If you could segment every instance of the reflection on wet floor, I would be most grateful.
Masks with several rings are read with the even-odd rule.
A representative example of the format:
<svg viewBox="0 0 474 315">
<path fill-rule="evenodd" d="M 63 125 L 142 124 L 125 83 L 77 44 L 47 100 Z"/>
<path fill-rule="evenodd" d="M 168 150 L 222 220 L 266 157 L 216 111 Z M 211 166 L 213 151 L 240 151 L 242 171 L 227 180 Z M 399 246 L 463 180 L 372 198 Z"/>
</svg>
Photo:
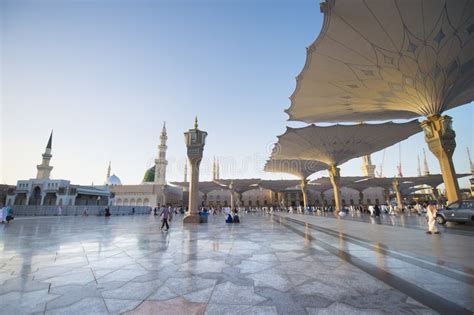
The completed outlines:
<svg viewBox="0 0 474 315">
<path fill-rule="evenodd" d="M 242 224 L 225 224 L 222 216 L 211 216 L 208 224 L 183 226 L 179 217 L 174 220 L 168 233 L 159 231 L 160 220 L 152 216 L 104 217 L 76 217 L 32 218 L 16 220 L 0 229 L 0 313 L 79 313 L 85 310 L 99 314 L 155 312 L 166 309 L 173 313 L 200 314 L 249 313 L 253 314 L 360 313 L 431 313 L 449 310 L 460 314 L 473 307 L 468 297 L 472 297 L 472 276 L 465 276 L 461 258 L 456 259 L 457 252 L 447 249 L 449 244 L 439 244 L 438 255 L 444 266 L 426 258 L 421 249 L 418 256 L 411 255 L 409 249 L 401 250 L 383 238 L 373 240 L 370 228 L 388 228 L 345 220 L 336 220 L 320 217 L 300 216 L 311 220 L 292 222 L 297 217 L 242 215 Z M 414 229 L 390 227 L 396 234 L 388 234 L 389 239 L 410 245 L 419 241 L 414 233 L 427 236 Z M 433 296 L 441 295 L 447 300 L 439 299 L 433 304 Z M 414 287 L 413 282 L 423 274 L 427 274 Z M 367 234 L 354 236 L 356 230 Z M 429 242 L 419 248 L 427 250 Z M 457 239 L 464 236 L 448 235 Z"/>
<path fill-rule="evenodd" d="M 428 249 L 431 253 L 431 257 L 421 257 L 417 254 L 415 245 L 413 253 L 406 251 L 400 252 L 378 241 L 364 240 L 370 233 L 361 229 L 354 229 L 348 234 L 325 228 L 319 217 L 298 215 L 279 214 L 279 222 L 296 231 L 304 225 L 305 235 L 309 226 L 311 233 L 311 239 L 318 245 L 333 253 L 338 253 L 340 257 L 344 259 L 390 285 L 404 292 L 421 297 L 421 301 L 443 313 L 459 307 L 461 312 L 474 310 L 474 273 L 463 265 L 454 267 L 453 262 L 447 262 L 440 258 L 437 259 L 437 264 L 432 263 L 433 258 L 444 257 L 445 244 L 439 239 L 429 238 L 428 242 L 418 243 L 418 247 Z M 451 241 L 464 242 L 463 246 L 472 247 L 472 243 L 469 237 L 450 235 Z M 410 242 L 410 235 L 403 235 L 403 229 L 398 227 L 399 238 Z M 425 234 L 419 233 L 414 235 L 412 241 L 416 242 L 421 238 L 426 238 Z M 466 257 L 463 262 L 466 266 L 473 263 L 470 257 Z M 452 287 L 456 289 L 439 294 L 445 287 Z M 433 299 L 437 300 L 438 305 L 430 304 Z M 379 226 L 380 232 L 385 227 Z M 326 219 L 325 223 L 332 223 Z"/>
<path fill-rule="evenodd" d="M 321 217 L 334 218 L 344 220 L 350 220 L 360 222 L 364 222 L 373 224 L 388 225 L 399 227 L 427 230 L 427 221 L 425 215 L 421 215 L 410 213 L 399 214 L 395 215 L 383 214 L 379 217 L 374 217 L 367 214 L 355 213 L 350 213 L 344 216 L 335 216 L 332 212 L 320 213 L 312 214 L 310 215 Z M 462 224 L 449 222 L 445 225 L 439 226 L 441 232 L 451 234 L 471 235 L 474 236 L 474 225 L 470 223 Z"/>
</svg>

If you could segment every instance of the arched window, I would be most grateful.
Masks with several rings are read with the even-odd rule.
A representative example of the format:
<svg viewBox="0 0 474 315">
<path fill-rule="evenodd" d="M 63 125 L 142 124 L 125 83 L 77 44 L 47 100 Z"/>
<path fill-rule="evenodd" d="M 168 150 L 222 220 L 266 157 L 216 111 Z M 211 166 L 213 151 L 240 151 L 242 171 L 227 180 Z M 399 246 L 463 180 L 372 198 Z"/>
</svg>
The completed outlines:
<svg viewBox="0 0 474 315">
<path fill-rule="evenodd" d="M 37 186 L 36 186 L 33 191 L 33 195 L 31 199 L 30 197 L 30 205 L 40 205 L 42 197 L 41 194 L 41 188 Z"/>
<path fill-rule="evenodd" d="M 115 201 L 116 205 L 122 205 L 122 199 L 120 198 L 118 198 L 116 202 Z"/>
<path fill-rule="evenodd" d="M 149 206 L 149 199 L 147 198 L 145 198 L 143 202 L 144 207 L 145 206 Z"/>
</svg>

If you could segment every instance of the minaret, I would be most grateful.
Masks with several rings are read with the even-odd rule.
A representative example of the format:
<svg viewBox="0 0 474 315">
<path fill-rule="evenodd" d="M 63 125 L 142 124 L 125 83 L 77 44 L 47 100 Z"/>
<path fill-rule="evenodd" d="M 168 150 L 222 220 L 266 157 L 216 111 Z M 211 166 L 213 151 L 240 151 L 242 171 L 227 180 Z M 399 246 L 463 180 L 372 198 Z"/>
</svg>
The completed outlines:
<svg viewBox="0 0 474 315">
<path fill-rule="evenodd" d="M 466 147 L 469 162 L 471 173 L 473 173 L 474 175 L 474 165 L 472 161 L 470 151 L 468 146 L 467 149 Z"/>
<path fill-rule="evenodd" d="M 188 170 L 187 162 L 185 162 L 184 169 L 184 182 L 186 183 L 188 182 L 187 178 Z"/>
<path fill-rule="evenodd" d="M 155 174 L 154 183 L 160 185 L 166 185 L 166 168 L 168 163 L 166 159 L 166 155 L 167 145 L 166 146 L 167 138 L 166 126 L 165 123 L 164 123 L 160 137 L 160 144 L 158 147 L 158 157 L 155 161 Z"/>
<path fill-rule="evenodd" d="M 212 179 L 213 181 L 217 180 L 217 170 L 216 159 L 214 155 L 213 165 L 212 172 Z"/>
<path fill-rule="evenodd" d="M 364 176 L 371 177 L 371 178 L 375 177 L 375 172 L 376 166 L 372 164 L 370 155 L 366 155 L 362 157 L 363 161 L 363 164 L 361 168 L 363 177 Z"/>
<path fill-rule="evenodd" d="M 109 164 L 107 172 L 105 184 L 107 185 L 108 179 L 110 178 L 111 174 L 111 161 L 109 161 Z"/>
<path fill-rule="evenodd" d="M 52 130 L 45 150 L 45 151 L 42 155 L 42 163 L 39 165 L 37 165 L 37 174 L 36 178 L 39 179 L 48 179 L 50 178 L 50 174 L 53 167 L 49 165 L 50 161 L 52 157 L 51 150 L 52 152 L 52 140 L 53 132 Z"/>
<path fill-rule="evenodd" d="M 217 164 L 216 175 L 218 181 L 220 178 L 220 163 L 218 158 L 217 160 Z"/>
<path fill-rule="evenodd" d="M 419 155 L 417 155 L 417 173 L 418 177 L 421 177 L 421 168 Z"/>
<path fill-rule="evenodd" d="M 402 167 L 401 154 L 401 143 L 399 143 L 399 162 L 397 166 L 397 177 L 399 177 L 399 178 L 403 177 Z"/>
<path fill-rule="evenodd" d="M 430 174 L 427 160 L 426 153 L 425 149 L 423 147 L 424 163 L 424 174 L 422 175 L 427 176 L 431 175 Z"/>
</svg>

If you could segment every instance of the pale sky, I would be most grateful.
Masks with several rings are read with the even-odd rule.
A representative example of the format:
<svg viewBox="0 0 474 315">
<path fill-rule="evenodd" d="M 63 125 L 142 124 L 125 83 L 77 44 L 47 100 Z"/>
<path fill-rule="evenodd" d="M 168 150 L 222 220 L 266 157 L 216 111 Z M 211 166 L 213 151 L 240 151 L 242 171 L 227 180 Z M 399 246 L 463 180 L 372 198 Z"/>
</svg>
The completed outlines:
<svg viewBox="0 0 474 315">
<path fill-rule="evenodd" d="M 320 30 L 323 16 L 319 11 L 319 1 L 313 0 L 191 0 L 187 1 L 101 0 L 44 1 L 0 0 L 0 56 L 1 92 L 0 183 L 16 184 L 16 180 L 34 178 L 51 129 L 54 129 L 52 178 L 70 179 L 75 184 L 104 183 L 108 161 L 112 159 L 112 170 L 126 184 L 138 184 L 156 157 L 162 123 L 166 121 L 168 132 L 168 181 L 181 181 L 186 152 L 182 133 L 193 126 L 194 115 L 199 115 L 200 128 L 209 132 L 201 174 L 202 181 L 211 179 L 211 165 L 214 155 L 221 160 L 221 178 L 292 178 L 288 176 L 263 172 L 263 166 L 278 135 L 283 133 L 287 124 L 294 127 L 306 124 L 287 122 L 288 116 L 282 111 L 291 105 L 288 97 L 294 90 L 296 76 L 304 65 L 306 54 L 305 48 L 313 42 Z M 466 147 L 474 154 L 473 126 L 473 103 L 445 112 L 453 117 L 457 143 L 454 159 L 457 172 L 469 172 Z M 421 133 L 401 143 L 401 156 L 404 174 L 408 176 L 418 174 L 416 158 L 426 146 Z M 399 158 L 399 149 L 398 145 L 386 149 L 383 175 L 394 176 Z M 341 166 L 341 175 L 360 175 L 361 159 L 355 159 Z M 439 173 L 439 166 L 434 156 L 427 150 L 430 172 Z M 373 155 L 373 162 L 379 166 L 382 160 L 382 151 Z M 327 176 L 327 172 L 320 172 L 313 177 Z M 460 182 L 467 187 L 468 179 Z"/>
</svg>

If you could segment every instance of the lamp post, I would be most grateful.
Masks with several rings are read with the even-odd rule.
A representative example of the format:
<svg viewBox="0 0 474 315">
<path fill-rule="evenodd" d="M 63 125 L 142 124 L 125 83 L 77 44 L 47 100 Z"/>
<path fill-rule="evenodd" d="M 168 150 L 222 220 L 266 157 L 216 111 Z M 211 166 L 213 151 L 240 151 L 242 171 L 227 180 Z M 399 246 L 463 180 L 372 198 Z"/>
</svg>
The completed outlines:
<svg viewBox="0 0 474 315">
<path fill-rule="evenodd" d="M 187 215 L 183 218 L 183 223 L 200 223 L 199 212 L 199 169 L 203 154 L 207 132 L 198 129 L 198 121 L 196 116 L 194 128 L 184 133 L 185 137 L 185 143 L 187 147 L 187 155 L 189 160 L 191 171 L 191 178 L 189 186 L 189 209 Z"/>
</svg>

